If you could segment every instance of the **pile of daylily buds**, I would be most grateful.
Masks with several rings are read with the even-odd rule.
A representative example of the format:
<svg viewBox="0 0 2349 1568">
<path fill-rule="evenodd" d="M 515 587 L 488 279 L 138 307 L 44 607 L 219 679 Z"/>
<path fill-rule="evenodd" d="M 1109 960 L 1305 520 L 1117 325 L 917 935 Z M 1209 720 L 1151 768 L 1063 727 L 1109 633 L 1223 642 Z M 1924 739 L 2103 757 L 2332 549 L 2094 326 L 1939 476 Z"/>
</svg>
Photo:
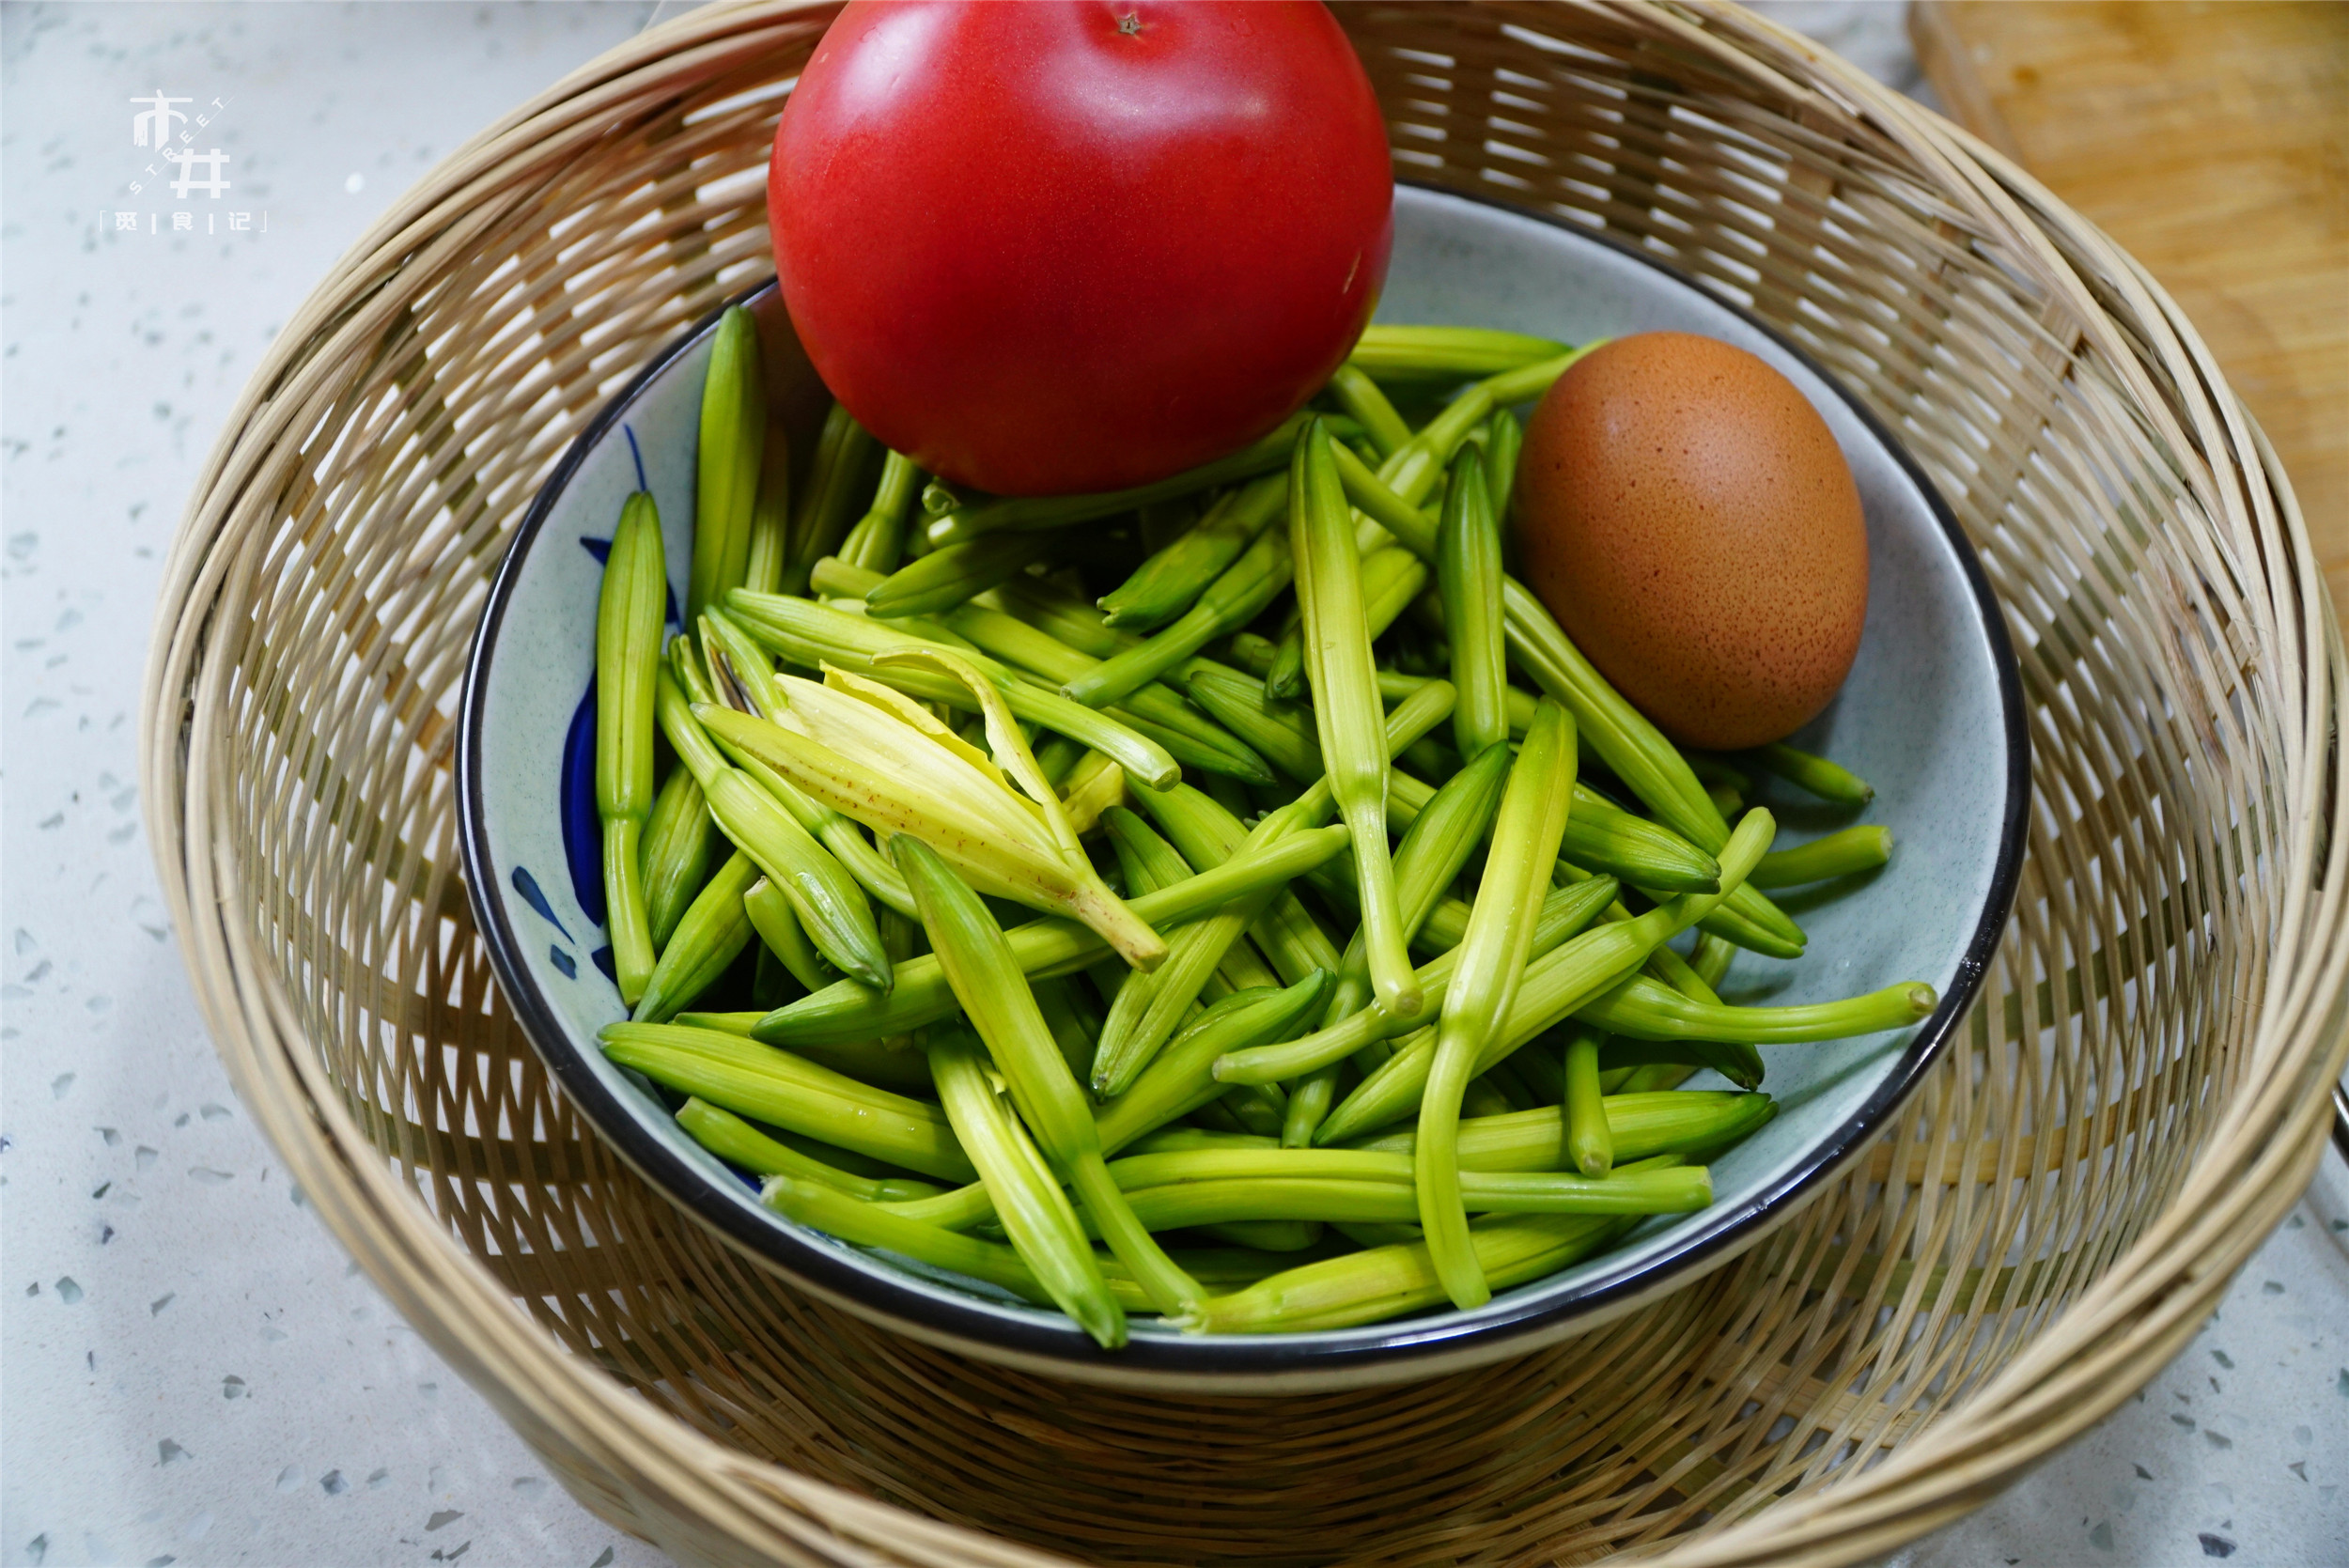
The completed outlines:
<svg viewBox="0 0 2349 1568">
<path fill-rule="evenodd" d="M 1725 1006 L 1716 993 L 1735 948 L 1791 960 L 1805 938 L 1764 890 L 1864 874 L 1890 855 L 1884 829 L 1859 826 L 1776 853 L 1770 815 L 1743 805 L 1756 768 L 1849 806 L 1868 786 L 1828 760 L 1775 746 L 1731 762 L 1682 753 L 1607 685 L 1501 559 L 1522 405 L 1574 360 L 1565 345 L 1476 329 L 1373 328 L 1316 404 L 1231 458 L 1131 492 L 1031 500 L 958 495 L 832 411 L 801 484 L 767 420 L 755 329 L 737 309 L 717 329 L 702 405 L 696 519 L 683 631 L 663 642 L 666 562 L 652 498 L 630 498 L 611 547 L 599 615 L 597 779 L 613 962 L 631 1019 L 602 1032 L 608 1056 L 672 1093 L 676 1119 L 710 1152 L 756 1177 L 776 1212 L 849 1243 L 1064 1312 L 1104 1347 L 1123 1343 L 1130 1311 L 1199 1333 L 1340 1328 L 1448 1305 L 1466 1309 L 1607 1249 L 1641 1224 L 1711 1202 L 1707 1163 L 1770 1117 L 1758 1045 L 1834 1039 L 1913 1024 L 1937 1000 L 1921 983 L 1800 1008 Z M 1702 1068 L 1735 1087 L 1681 1089 Z"/>
</svg>

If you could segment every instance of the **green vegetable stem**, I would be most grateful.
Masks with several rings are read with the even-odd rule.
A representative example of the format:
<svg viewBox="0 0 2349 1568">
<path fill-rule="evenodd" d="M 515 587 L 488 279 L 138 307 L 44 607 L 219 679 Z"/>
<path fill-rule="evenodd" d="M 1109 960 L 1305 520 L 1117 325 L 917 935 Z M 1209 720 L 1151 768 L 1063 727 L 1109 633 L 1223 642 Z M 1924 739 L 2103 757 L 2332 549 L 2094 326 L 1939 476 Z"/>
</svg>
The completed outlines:
<svg viewBox="0 0 2349 1568">
<path fill-rule="evenodd" d="M 724 312 L 714 334 L 700 409 L 695 524 L 685 615 L 689 626 L 725 591 L 746 581 L 767 431 L 767 411 L 756 326 L 748 310 L 734 305 Z"/>
<path fill-rule="evenodd" d="M 963 603 L 1021 571 L 1044 556 L 1050 540 L 1035 536 L 987 536 L 940 548 L 899 568 L 866 593 L 865 601 L 869 614 L 885 619 L 932 615 Z"/>
<path fill-rule="evenodd" d="M 1456 1153 L 1457 1116 L 1467 1081 L 1486 1064 L 1477 1060 L 1517 991 L 1571 804 L 1576 754 L 1573 722 L 1563 707 L 1548 703 L 1539 711 L 1509 777 L 1485 872 L 1437 1028 L 1434 1057 L 1423 1099 L 1415 1167 L 1419 1217 L 1436 1270 L 1455 1306 L 1474 1307 L 1489 1297 L 1489 1287 L 1469 1236 Z"/>
<path fill-rule="evenodd" d="M 1254 924 L 1278 890 L 1268 889 L 1224 910 L 1181 928 L 1169 940 L 1169 957 L 1150 975 L 1128 975 L 1100 1031 L 1090 1071 L 1092 1090 L 1105 1100 L 1124 1092 L 1182 1023 L 1250 925 Z M 1156 836 L 1141 819 L 1121 808 L 1108 814 L 1112 836 L 1119 842 L 1121 858 L 1143 850 Z M 1190 870 L 1175 857 L 1179 876 Z M 1158 841 L 1171 857 L 1174 851 Z"/>
<path fill-rule="evenodd" d="M 716 831 L 698 784 L 689 768 L 674 767 L 656 796 L 643 836 L 644 883 L 649 938 L 656 954 L 666 947 L 680 917 L 708 877 Z"/>
<path fill-rule="evenodd" d="M 1579 1007 L 1575 1016 L 1612 1034 L 1643 1040 L 1731 1042 L 1743 1045 L 1781 1044 L 1847 1038 L 1906 1026 L 1930 1016 L 1939 1000 L 1935 987 L 1922 982 L 1904 982 L 1830 1002 L 1775 1007 L 1737 1007 L 1693 999 L 1636 974 Z"/>
<path fill-rule="evenodd" d="M 874 500 L 864 516 L 851 528 L 839 546 L 839 558 L 854 567 L 884 576 L 896 570 L 904 554 L 912 503 L 923 477 L 917 465 L 904 455 L 892 451 L 886 453 Z M 772 592 L 780 585 L 779 574 L 774 582 L 748 583 L 754 590 Z"/>
<path fill-rule="evenodd" d="M 837 402 L 828 411 L 790 528 L 791 550 L 779 587 L 787 594 L 804 593 L 816 561 L 836 552 L 851 520 L 858 483 L 864 474 L 874 441 Z"/>
<path fill-rule="evenodd" d="M 1057 1304 L 1013 1247 L 968 1236 L 894 1213 L 888 1206 L 861 1200 L 828 1186 L 785 1174 L 769 1179 L 762 1190 L 762 1202 L 789 1219 L 856 1245 L 879 1249 L 989 1283 L 1034 1302 Z M 1116 1327 L 1122 1343 L 1122 1313 Z"/>
<path fill-rule="evenodd" d="M 927 845 L 902 834 L 892 843 L 899 866 L 912 888 L 933 947 L 954 992 L 970 1018 L 1055 1176 L 1071 1183 L 1102 1235 L 1162 1313 L 1174 1314 L 1201 1298 L 1204 1294 L 1143 1229 L 1107 1172 L 1097 1126 L 1044 1020 L 1004 935 L 976 895 Z"/>
<path fill-rule="evenodd" d="M 1841 830 L 1801 846 L 1766 855 L 1750 880 L 1763 888 L 1782 888 L 1821 881 L 1878 868 L 1889 862 L 1893 847 L 1890 829 L 1877 825 L 1862 825 Z"/>
<path fill-rule="evenodd" d="M 1329 389 L 1341 407 L 1358 421 L 1383 459 L 1410 440 L 1411 430 L 1373 378 L 1356 364 L 1342 365 L 1332 378 Z"/>
<path fill-rule="evenodd" d="M 1747 754 L 1756 767 L 1792 783 L 1819 798 L 1841 805 L 1862 806 L 1874 800 L 1875 789 L 1863 780 L 1828 759 L 1781 743 L 1772 743 Z"/>
<path fill-rule="evenodd" d="M 753 930 L 743 908 L 743 894 L 759 874 L 749 858 L 737 851 L 701 891 L 676 927 L 675 938 L 661 953 L 631 1016 L 638 1021 L 662 1022 L 679 1011 L 716 981 L 748 944 Z"/>
<path fill-rule="evenodd" d="M 1497 528 L 1505 532 L 1508 525 L 1523 440 L 1523 429 L 1515 413 L 1507 408 L 1497 409 L 1486 426 L 1486 450 L 1483 460 L 1487 486 L 1489 508 Z"/>
<path fill-rule="evenodd" d="M 1419 1011 L 1421 1000 L 1397 908 L 1386 831 L 1388 755 L 1382 740 L 1383 717 L 1362 600 L 1361 567 L 1346 503 L 1337 480 L 1327 429 L 1316 425 L 1302 439 L 1291 469 L 1291 529 L 1316 724 L 1332 796 L 1351 832 L 1364 940 L 1375 992 L 1388 1012 L 1407 1017 Z"/>
<path fill-rule="evenodd" d="M 741 584 L 757 591 L 775 591 L 783 581 L 789 551 L 789 495 L 790 463 L 789 443 L 786 432 L 770 412 L 770 421 L 762 436 L 762 454 L 756 493 L 751 517 L 749 547 Z"/>
<path fill-rule="evenodd" d="M 942 1113 L 932 1105 L 870 1086 L 807 1060 L 727 1032 L 675 1025 L 628 1022 L 606 1025 L 600 1035 L 607 1057 L 669 1087 L 754 1120 L 931 1177 L 957 1183 L 972 1180 L 976 1173 Z"/>
<path fill-rule="evenodd" d="M 1117 652 L 1062 688 L 1069 699 L 1092 706 L 1114 702 L 1186 661 L 1215 639 L 1247 625 L 1290 584 L 1293 571 L 1293 543 L 1288 532 L 1267 528 L 1197 598 L 1180 617 L 1144 642 Z"/>
<path fill-rule="evenodd" d="M 642 835 L 654 803 L 654 706 L 667 585 L 660 518 L 650 494 L 639 491 L 625 503 L 607 558 L 599 596 L 597 636 L 597 706 L 596 797 L 602 830 L 602 863 L 609 934 L 621 998 L 631 1006 L 641 997 L 655 962 L 643 879 Z"/>
<path fill-rule="evenodd" d="M 1127 1092 L 1096 1112 L 1102 1149 L 1112 1155 L 1230 1093 L 1234 1086 L 1218 1081 L 1210 1065 L 1223 1053 L 1250 1048 L 1288 1034 L 1321 1005 L 1331 978 L 1326 970 L 1310 974 L 1282 990 L 1256 988 L 1235 992 L 1205 1008 L 1178 1032 Z"/>
<path fill-rule="evenodd" d="M 970 1153 L 991 1208 L 1018 1253 L 1048 1296 L 1106 1349 L 1125 1343 L 1126 1319 L 1099 1269 L 1073 1206 L 1019 1120 L 1003 1105 L 991 1081 L 988 1056 L 968 1031 L 951 1028 L 935 1031 L 928 1047 L 931 1068 L 942 1105 L 958 1139 Z"/>
<path fill-rule="evenodd" d="M 1614 1163 L 1615 1152 L 1607 1107 L 1599 1084 L 1599 1050 L 1604 1038 L 1597 1030 L 1579 1024 L 1568 1028 L 1563 1051 L 1566 1146 L 1573 1167 L 1588 1177 L 1605 1174 Z"/>
<path fill-rule="evenodd" d="M 1452 679 L 1458 694 L 1454 715 L 1455 737 L 1461 757 L 1470 757 L 1508 737 L 1506 652 L 1501 614 L 1501 551 L 1499 525 L 1480 457 L 1472 447 L 1464 447 L 1455 461 L 1439 528 L 1436 559 L 1437 577 L 1452 656 Z"/>
<path fill-rule="evenodd" d="M 785 1175 L 831 1187 L 851 1196 L 872 1202 L 913 1202 L 935 1197 L 945 1189 L 926 1182 L 903 1177 L 875 1178 L 856 1174 L 776 1141 L 739 1117 L 698 1098 L 690 1096 L 675 1116 L 678 1124 L 704 1147 L 735 1165 L 761 1176 Z"/>
<path fill-rule="evenodd" d="M 1108 626 L 1125 630 L 1146 633 L 1183 614 L 1281 514 L 1287 496 L 1284 476 L 1269 474 L 1224 495 L 1191 527 L 1148 558 L 1126 581 L 1098 600 Z"/>
<path fill-rule="evenodd" d="M 1568 351 L 1568 345 L 1532 335 L 1493 330 L 1458 327 L 1374 324 L 1364 330 L 1348 359 L 1350 365 L 1374 377 L 1392 379 L 1462 379 L 1486 377 L 1550 359 Z"/>
<path fill-rule="evenodd" d="M 1300 1266 L 1262 1280 L 1243 1290 L 1213 1297 L 1175 1321 L 1185 1331 L 1210 1333 L 1298 1332 L 1350 1327 L 1441 1305 L 1449 1295 L 1427 1243 L 1422 1241 L 1378 1247 Z M 1550 1274 L 1601 1249 L 1629 1222 L 1623 1219 L 1582 1215 L 1529 1214 L 1496 1217 L 1469 1229 L 1470 1263 L 1489 1284 L 1504 1288 Z"/>
</svg>

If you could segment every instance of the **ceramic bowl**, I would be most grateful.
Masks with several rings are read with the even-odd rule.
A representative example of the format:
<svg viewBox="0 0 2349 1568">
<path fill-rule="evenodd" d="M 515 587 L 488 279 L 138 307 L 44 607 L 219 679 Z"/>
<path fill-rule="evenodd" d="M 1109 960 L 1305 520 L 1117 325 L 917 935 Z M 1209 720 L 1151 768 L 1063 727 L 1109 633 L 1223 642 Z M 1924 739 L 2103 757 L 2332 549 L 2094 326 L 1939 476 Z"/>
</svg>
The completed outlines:
<svg viewBox="0 0 2349 1568">
<path fill-rule="evenodd" d="M 921 1340 L 999 1363 L 1096 1383 L 1272 1393 L 1417 1378 L 1519 1354 L 1592 1327 L 1719 1266 L 1790 1216 L 1888 1123 L 1945 1047 L 1994 950 L 2015 891 L 2030 783 L 2019 685 L 2003 624 L 1978 562 L 1946 506 L 1891 434 L 1790 343 L 1650 259 L 1576 227 L 1448 194 L 1403 187 L 1382 320 L 1490 325 L 1576 342 L 1660 328 L 1708 334 L 1759 353 L 1800 387 L 1834 431 L 1858 480 L 1871 542 L 1871 604 L 1856 666 L 1836 702 L 1796 742 L 1834 755 L 1877 786 L 1867 818 L 1893 829 L 1897 853 L 1872 883 L 1826 899 L 1786 898 L 1812 936 L 1808 956 L 1789 965 L 1744 955 L 1731 972 L 1730 1000 L 1819 1001 L 1916 978 L 1939 987 L 1940 1007 L 1916 1028 L 1830 1044 L 1764 1048 L 1777 1118 L 1713 1166 L 1718 1201 L 1703 1213 L 1651 1220 L 1616 1250 L 1495 1297 L 1486 1306 L 1346 1330 L 1275 1337 L 1188 1338 L 1138 1319 L 1128 1346 L 1105 1354 L 1061 1316 L 801 1228 L 759 1205 L 753 1186 L 684 1136 L 646 1084 L 605 1061 L 595 1033 L 625 1012 L 605 969 L 592 799 L 592 646 L 602 545 L 629 491 L 646 487 L 661 504 L 674 587 L 680 597 L 692 526 L 697 408 L 711 323 L 678 341 L 616 398 L 566 456 L 527 516 L 490 596 L 464 691 L 459 765 L 463 856 L 477 921 L 520 1021 L 573 1103 L 646 1179 L 699 1219 L 812 1294 Z M 757 294 L 776 396 L 804 441 L 823 403 L 770 287 Z M 1779 790 L 1783 846 L 1846 821 Z"/>
</svg>

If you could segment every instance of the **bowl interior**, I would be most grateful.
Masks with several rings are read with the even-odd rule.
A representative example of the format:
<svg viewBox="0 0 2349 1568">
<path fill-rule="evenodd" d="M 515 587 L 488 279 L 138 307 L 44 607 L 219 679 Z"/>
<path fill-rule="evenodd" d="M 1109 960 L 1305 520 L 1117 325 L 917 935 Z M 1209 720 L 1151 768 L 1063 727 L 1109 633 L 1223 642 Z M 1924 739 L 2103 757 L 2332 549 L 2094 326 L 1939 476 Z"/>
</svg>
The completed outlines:
<svg viewBox="0 0 2349 1568">
<path fill-rule="evenodd" d="M 1782 846 L 1859 818 L 1890 826 L 1898 847 L 1889 868 L 1834 898 L 1783 897 L 1812 937 L 1808 956 L 1789 965 L 1741 954 L 1725 989 L 1730 1001 L 1816 1001 L 1912 979 L 1938 986 L 1943 1005 L 1921 1027 L 1856 1040 L 1763 1048 L 1779 1115 L 1714 1167 L 1718 1202 L 1703 1214 L 1652 1221 L 1614 1252 L 1497 1297 L 1485 1308 L 1344 1331 L 1249 1340 L 1191 1340 L 1138 1321 L 1130 1346 L 1105 1356 L 1057 1314 L 832 1241 L 762 1209 L 749 1185 L 683 1135 L 646 1087 L 603 1059 L 595 1032 L 625 1013 L 598 956 L 604 946 L 591 803 L 563 787 L 592 750 L 592 644 L 602 547 L 630 491 L 647 488 L 661 505 L 674 589 L 680 599 L 692 531 L 698 396 L 709 340 L 697 332 L 621 396 L 564 461 L 528 518 L 491 597 L 468 684 L 459 768 L 467 870 L 481 925 L 519 1017 L 562 1083 L 604 1135 L 671 1197 L 821 1296 L 924 1338 L 989 1358 L 1097 1381 L 1292 1389 L 1423 1375 L 1521 1351 L 1588 1327 L 1726 1258 L 1760 1235 L 1890 1116 L 1945 1039 L 1986 963 L 2013 894 L 2028 779 L 2013 660 L 1972 553 L 1922 478 L 1867 416 L 1788 346 L 1724 303 L 1634 254 L 1574 228 L 1444 193 L 1400 188 L 1395 248 L 1380 319 L 1502 327 L 1577 342 L 1659 328 L 1709 334 L 1761 354 L 1800 387 L 1831 427 L 1855 474 L 1869 528 L 1873 592 L 1857 665 L 1836 703 L 1796 740 L 1838 758 L 1875 784 L 1876 801 L 1859 815 L 1826 811 L 1781 785 L 1759 797 L 1780 813 Z M 769 308 L 770 340 L 788 327 Z"/>
</svg>

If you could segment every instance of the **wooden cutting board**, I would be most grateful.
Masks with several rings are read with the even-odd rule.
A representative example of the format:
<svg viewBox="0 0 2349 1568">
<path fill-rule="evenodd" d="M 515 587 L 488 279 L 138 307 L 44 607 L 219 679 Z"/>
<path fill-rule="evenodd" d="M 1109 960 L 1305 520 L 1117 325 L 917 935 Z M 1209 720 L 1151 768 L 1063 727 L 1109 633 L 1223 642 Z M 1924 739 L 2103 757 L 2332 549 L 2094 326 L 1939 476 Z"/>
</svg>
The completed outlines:
<svg viewBox="0 0 2349 1568">
<path fill-rule="evenodd" d="M 2277 448 L 2298 498 L 2338 610 L 2349 628 L 2349 3 L 2177 0 L 1914 0 L 1908 24 L 1920 64 L 1952 117 L 2016 160 L 2139 259 L 2177 300 Z"/>
</svg>

